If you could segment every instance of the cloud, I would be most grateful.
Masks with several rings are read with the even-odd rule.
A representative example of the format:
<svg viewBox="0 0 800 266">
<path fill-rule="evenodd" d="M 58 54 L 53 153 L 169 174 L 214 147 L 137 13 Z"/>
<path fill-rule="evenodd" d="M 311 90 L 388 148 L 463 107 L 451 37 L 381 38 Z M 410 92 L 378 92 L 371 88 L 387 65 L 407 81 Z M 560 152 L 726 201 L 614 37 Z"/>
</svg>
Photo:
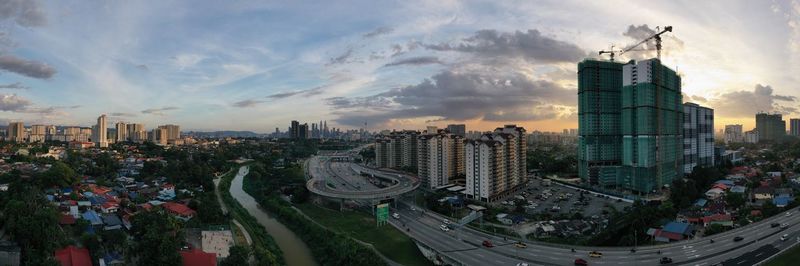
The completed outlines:
<svg viewBox="0 0 800 266">
<path fill-rule="evenodd" d="M 15 112 L 20 112 L 25 110 L 32 105 L 31 101 L 15 94 L 2 94 L 0 97 L 0 111 Z"/>
<path fill-rule="evenodd" d="M 635 41 L 623 47 L 618 47 L 621 49 L 625 49 L 640 42 L 652 36 L 663 29 L 658 30 L 650 28 L 647 24 L 637 26 L 635 25 L 630 25 L 622 35 L 632 39 Z M 627 57 L 635 59 L 643 59 L 655 57 L 656 53 L 655 40 L 651 39 L 632 50 L 634 54 L 626 53 Z M 669 33 L 666 33 L 662 35 L 662 45 L 663 43 L 662 53 L 665 55 L 673 52 L 682 50 L 684 46 L 684 42 L 680 39 Z"/>
<path fill-rule="evenodd" d="M 247 100 L 239 101 L 232 104 L 232 106 L 241 108 L 250 107 L 254 106 L 260 103 L 263 103 L 264 101 L 249 99 Z"/>
<path fill-rule="evenodd" d="M 117 112 L 112 112 L 114 113 L 109 114 L 109 116 L 116 117 L 135 117 L 138 115 L 133 113 Z"/>
<path fill-rule="evenodd" d="M 161 116 L 166 115 L 165 111 L 168 111 L 180 109 L 177 107 L 169 106 L 167 107 L 157 108 L 153 108 L 142 110 L 141 113 L 146 114 L 158 115 Z"/>
<path fill-rule="evenodd" d="M 403 65 L 415 65 L 436 64 L 442 64 L 444 63 L 440 61 L 438 57 L 430 56 L 421 56 L 419 57 L 414 57 L 398 60 L 384 65 L 384 67 Z"/>
<path fill-rule="evenodd" d="M 341 64 L 348 63 L 353 54 L 353 50 L 352 48 L 348 48 L 345 52 L 338 56 L 330 59 L 329 63 L 327 65 Z"/>
<path fill-rule="evenodd" d="M 394 31 L 394 28 L 390 27 L 381 27 L 374 29 L 374 30 L 363 35 L 364 38 L 370 38 L 375 37 L 381 35 L 388 34 Z"/>
<path fill-rule="evenodd" d="M 314 88 L 303 90 L 289 92 L 285 92 L 277 93 L 270 95 L 266 96 L 266 98 L 275 100 L 276 99 L 281 99 L 291 97 L 297 95 L 311 96 L 318 95 L 322 93 L 324 89 L 324 86 L 320 86 Z"/>
<path fill-rule="evenodd" d="M 136 65 L 136 69 L 137 68 L 144 71 L 148 71 L 149 69 L 150 68 L 146 65 L 144 64 L 138 64 L 140 65 Z"/>
<path fill-rule="evenodd" d="M 50 79 L 56 72 L 56 70 L 47 64 L 36 61 L 23 59 L 12 55 L 2 55 L 0 58 L 0 69 L 12 72 L 33 78 L 44 79 Z"/>
<path fill-rule="evenodd" d="M 16 83 L 4 84 L 0 84 L 0 89 L 18 89 L 27 90 L 31 88 L 19 82 L 14 82 Z"/>
<path fill-rule="evenodd" d="M 12 20 L 18 25 L 26 27 L 30 27 L 43 26 L 47 24 L 47 20 L 39 1 L 35 0 L 0 0 L 0 20 Z"/>
<path fill-rule="evenodd" d="M 575 112 L 575 90 L 567 90 L 552 82 L 543 80 L 531 80 L 522 74 L 492 73 L 459 73 L 451 71 L 444 71 L 416 85 L 392 89 L 388 91 L 367 97 L 339 97 L 327 98 L 326 102 L 338 117 L 336 121 L 344 125 L 358 126 L 366 122 L 372 125 L 385 125 L 394 120 L 432 118 L 440 120 L 461 121 L 479 119 L 490 121 L 512 121 L 552 119 L 570 115 Z"/>
<path fill-rule="evenodd" d="M 526 32 L 518 31 L 511 33 L 499 32 L 496 30 L 482 30 L 478 31 L 472 36 L 462 39 L 460 43 L 454 44 L 445 43 L 423 45 L 428 49 L 438 51 L 455 51 L 473 54 L 484 57 L 520 57 L 530 61 L 544 63 L 567 62 L 576 62 L 586 55 L 587 53 L 574 44 L 544 36 L 537 30 L 533 29 Z"/>
<path fill-rule="evenodd" d="M 795 108 L 784 105 L 787 103 L 793 104 L 797 102 L 796 96 L 775 95 L 772 86 L 757 84 L 752 91 L 743 90 L 724 93 L 715 98 L 708 100 L 709 106 L 715 109 L 715 113 L 724 117 L 741 118 L 748 117 L 752 118 L 757 112 L 777 112 L 785 114 L 796 112 Z"/>
</svg>

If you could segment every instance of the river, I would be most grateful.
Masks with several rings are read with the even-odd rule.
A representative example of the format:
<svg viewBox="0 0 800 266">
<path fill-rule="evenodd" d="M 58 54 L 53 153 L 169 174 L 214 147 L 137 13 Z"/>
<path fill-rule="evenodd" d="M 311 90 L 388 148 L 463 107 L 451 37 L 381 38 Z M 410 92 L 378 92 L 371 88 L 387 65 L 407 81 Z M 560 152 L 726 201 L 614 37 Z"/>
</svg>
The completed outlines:
<svg viewBox="0 0 800 266">
<path fill-rule="evenodd" d="M 232 182 L 230 189 L 231 194 L 244 208 L 264 226 L 268 233 L 272 236 L 283 253 L 284 260 L 288 266 L 296 266 L 317 265 L 308 247 L 301 239 L 285 226 L 275 219 L 270 217 L 266 211 L 258 207 L 255 199 L 243 190 L 243 178 L 249 171 L 249 166 L 242 166 Z"/>
</svg>

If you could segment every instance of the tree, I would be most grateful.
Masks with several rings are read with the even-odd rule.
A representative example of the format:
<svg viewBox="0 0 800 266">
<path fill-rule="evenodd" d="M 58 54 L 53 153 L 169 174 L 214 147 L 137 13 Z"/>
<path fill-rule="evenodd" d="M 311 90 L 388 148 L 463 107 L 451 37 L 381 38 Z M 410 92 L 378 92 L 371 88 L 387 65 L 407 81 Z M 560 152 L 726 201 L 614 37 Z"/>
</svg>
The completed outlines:
<svg viewBox="0 0 800 266">
<path fill-rule="evenodd" d="M 225 259 L 221 261 L 220 266 L 229 266 L 248 265 L 249 257 L 252 251 L 247 246 L 237 245 L 230 248 L 229 252 L 229 256 Z"/>
<path fill-rule="evenodd" d="M 727 228 L 719 224 L 712 224 L 708 226 L 707 226 L 705 230 L 704 236 L 709 236 L 720 233 L 728 230 L 727 229 Z"/>
<path fill-rule="evenodd" d="M 725 200 L 728 206 L 732 208 L 737 209 L 742 207 L 746 201 L 745 196 L 741 193 L 727 193 L 725 197 Z"/>
<path fill-rule="evenodd" d="M 13 214 L 3 216 L 3 221 L 7 234 L 23 248 L 22 260 L 31 263 L 25 265 L 40 265 L 38 263 L 47 263 L 48 259 L 52 257 L 53 253 L 64 241 L 64 233 L 58 226 L 59 214 L 43 196 L 40 192 L 30 186 L 15 184 L 9 188 L 8 200 L 3 207 L 3 214 Z"/>
<path fill-rule="evenodd" d="M 71 167 L 66 164 L 62 162 L 56 162 L 52 164 L 50 169 L 41 174 L 39 179 L 41 187 L 50 187 L 54 186 L 67 187 L 77 184 L 80 180 L 75 171 Z"/>
<path fill-rule="evenodd" d="M 134 255 L 138 256 L 140 265 L 179 265 L 182 261 L 178 251 L 181 245 L 180 225 L 174 218 L 162 210 L 153 210 L 155 211 L 143 212 L 133 216 L 131 234 L 136 241 L 132 248 Z"/>
</svg>

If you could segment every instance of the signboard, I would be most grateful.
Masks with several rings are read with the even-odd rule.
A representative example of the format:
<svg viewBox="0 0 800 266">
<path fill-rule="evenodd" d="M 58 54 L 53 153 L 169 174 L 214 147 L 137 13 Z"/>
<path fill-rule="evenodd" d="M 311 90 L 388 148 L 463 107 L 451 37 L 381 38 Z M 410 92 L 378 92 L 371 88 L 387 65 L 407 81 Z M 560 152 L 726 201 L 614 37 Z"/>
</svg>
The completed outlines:
<svg viewBox="0 0 800 266">
<path fill-rule="evenodd" d="M 381 225 L 387 223 L 389 215 L 389 204 L 387 203 L 382 203 L 384 204 L 380 204 L 376 205 L 376 217 L 377 225 Z"/>
</svg>

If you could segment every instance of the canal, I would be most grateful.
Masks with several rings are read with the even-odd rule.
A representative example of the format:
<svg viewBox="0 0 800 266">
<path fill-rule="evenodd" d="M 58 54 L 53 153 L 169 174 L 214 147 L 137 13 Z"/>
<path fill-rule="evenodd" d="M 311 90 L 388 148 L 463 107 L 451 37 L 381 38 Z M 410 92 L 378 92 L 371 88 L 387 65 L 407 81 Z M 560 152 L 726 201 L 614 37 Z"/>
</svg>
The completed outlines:
<svg viewBox="0 0 800 266">
<path fill-rule="evenodd" d="M 285 226 L 275 219 L 270 217 L 266 211 L 258 207 L 255 199 L 243 190 L 243 178 L 249 171 L 249 166 L 242 166 L 237 174 L 231 183 L 230 192 L 233 197 L 254 217 L 264 226 L 268 233 L 272 236 L 283 253 L 283 256 L 288 266 L 294 266 L 317 265 L 307 245 L 301 239 Z"/>
</svg>

